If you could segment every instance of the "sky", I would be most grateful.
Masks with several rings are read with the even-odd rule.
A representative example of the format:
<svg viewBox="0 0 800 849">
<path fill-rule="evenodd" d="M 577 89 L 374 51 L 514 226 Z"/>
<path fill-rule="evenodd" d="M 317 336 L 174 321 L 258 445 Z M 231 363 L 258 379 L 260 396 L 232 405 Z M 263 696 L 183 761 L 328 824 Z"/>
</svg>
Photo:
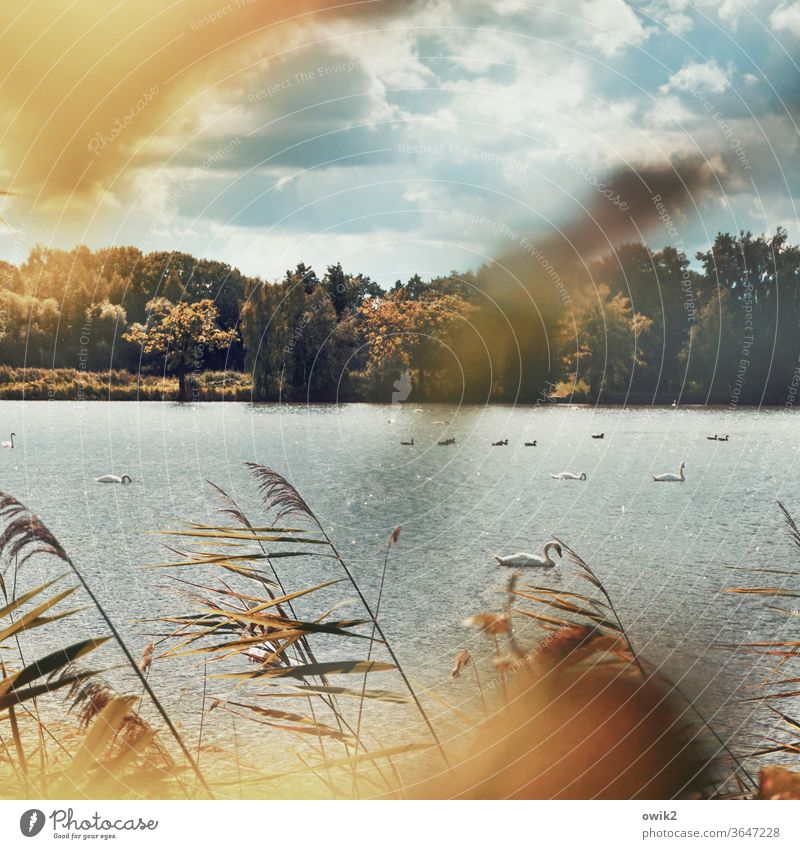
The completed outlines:
<svg viewBox="0 0 800 849">
<path fill-rule="evenodd" d="M 623 214 L 629 202 L 614 175 L 635 174 L 653 196 L 647 175 L 654 171 L 693 176 L 686 196 L 636 230 L 653 248 L 678 241 L 690 256 L 721 231 L 773 232 L 780 225 L 800 241 L 797 206 L 800 158 L 797 111 L 800 88 L 800 2 L 712 0 L 566 0 L 536 3 L 513 0 L 387 0 L 263 2 L 259 0 L 123 0 L 33 0 L 0 6 L 0 112 L 0 258 L 21 263 L 34 243 L 63 247 L 132 244 L 144 250 L 178 250 L 231 263 L 246 273 L 274 280 L 302 260 L 319 270 L 334 262 L 383 282 L 478 267 L 523 242 L 535 245 L 607 203 Z"/>
</svg>

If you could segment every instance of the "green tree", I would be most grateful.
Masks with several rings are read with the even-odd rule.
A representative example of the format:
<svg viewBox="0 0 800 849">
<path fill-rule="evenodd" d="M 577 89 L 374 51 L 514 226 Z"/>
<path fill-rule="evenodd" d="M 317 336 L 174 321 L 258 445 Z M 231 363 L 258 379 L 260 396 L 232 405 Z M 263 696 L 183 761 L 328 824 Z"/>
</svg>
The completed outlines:
<svg viewBox="0 0 800 849">
<path fill-rule="evenodd" d="M 179 401 L 186 401 L 186 375 L 193 370 L 199 370 L 207 353 L 231 345 L 236 337 L 236 330 L 223 330 L 218 324 L 219 311 L 212 300 L 204 299 L 192 304 L 183 302 L 176 305 L 164 298 L 155 298 L 148 303 L 148 319 L 146 324 L 135 323 L 122 338 L 140 346 L 143 354 L 163 360 L 165 372 L 175 374 L 179 381 Z"/>
</svg>

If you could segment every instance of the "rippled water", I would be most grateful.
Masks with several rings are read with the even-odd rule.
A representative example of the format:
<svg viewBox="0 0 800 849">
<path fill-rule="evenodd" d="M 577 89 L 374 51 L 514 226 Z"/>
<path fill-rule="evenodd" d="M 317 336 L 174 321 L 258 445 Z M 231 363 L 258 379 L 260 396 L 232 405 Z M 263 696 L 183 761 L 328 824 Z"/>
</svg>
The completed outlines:
<svg viewBox="0 0 800 849">
<path fill-rule="evenodd" d="M 715 650 L 712 644 L 796 633 L 797 619 L 769 611 L 757 599 L 719 593 L 726 585 L 765 582 L 765 576 L 732 573 L 727 566 L 795 566 L 797 557 L 786 537 L 776 498 L 800 515 L 796 418 L 788 411 L 523 407 L 258 406 L 235 404 L 1 402 L 0 435 L 15 430 L 17 447 L 0 455 L 0 487 L 27 502 L 53 530 L 86 573 L 113 617 L 140 651 L 154 627 L 136 620 L 185 608 L 160 571 L 141 568 L 165 559 L 156 530 L 177 527 L 179 520 L 214 521 L 218 503 L 205 481 L 212 480 L 236 496 L 259 523 L 264 516 L 244 460 L 257 460 L 286 474 L 305 496 L 353 568 L 368 597 L 375 599 L 386 537 L 398 523 L 403 530 L 391 561 L 380 617 L 399 654 L 417 678 L 446 690 L 453 653 L 465 645 L 480 646 L 460 625 L 465 616 L 498 603 L 504 574 L 491 555 L 537 549 L 554 534 L 571 545 L 601 576 L 639 649 L 702 694 L 713 712 L 719 700 L 759 680 L 751 659 Z M 197 672 L 173 667 L 155 677 L 172 703 L 196 698 Z M 333 575 L 333 565 L 290 560 L 282 569 L 287 585 L 297 587 Z M 654 484 L 649 474 L 676 470 L 686 461 L 686 484 Z M 346 613 L 359 614 L 352 591 L 340 584 L 332 596 Z M 99 485 L 93 479 L 103 473 L 127 473 L 135 479 L 132 486 Z M 586 482 L 551 480 L 551 472 L 587 472 Z M 555 585 L 568 585 L 565 566 L 546 576 Z M 38 563 L 18 579 L 25 586 L 37 576 Z M 730 434 L 729 443 L 705 440 L 713 433 Z M 725 714 L 728 725 L 743 718 L 742 709 Z M 457 438 L 453 447 L 435 445 L 447 435 Z M 505 438 L 508 447 L 492 447 L 490 442 Z M 414 436 L 414 448 L 398 444 Z M 603 441 L 589 438 L 604 430 Z M 536 438 L 535 449 L 521 446 Z"/>
</svg>

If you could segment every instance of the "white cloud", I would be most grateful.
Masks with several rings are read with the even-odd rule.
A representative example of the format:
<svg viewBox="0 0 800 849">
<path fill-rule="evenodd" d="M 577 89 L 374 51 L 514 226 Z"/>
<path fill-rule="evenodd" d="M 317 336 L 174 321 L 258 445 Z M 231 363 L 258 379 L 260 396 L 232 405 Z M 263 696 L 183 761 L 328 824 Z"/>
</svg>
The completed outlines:
<svg viewBox="0 0 800 849">
<path fill-rule="evenodd" d="M 643 12 L 662 24 L 672 34 L 680 36 L 684 35 L 692 30 L 694 23 L 692 17 L 685 13 L 690 9 L 688 0 L 657 0 L 643 8 Z"/>
<path fill-rule="evenodd" d="M 777 32 L 787 32 L 793 36 L 800 37 L 800 2 L 794 2 L 790 4 L 783 3 L 779 5 L 774 9 L 769 18 L 769 23 L 773 30 Z"/>
<path fill-rule="evenodd" d="M 668 82 L 659 89 L 664 93 L 674 90 L 693 92 L 706 92 L 714 94 L 721 94 L 729 88 L 731 82 L 725 72 L 713 61 L 706 62 L 689 62 L 676 72 L 671 75 Z"/>
<path fill-rule="evenodd" d="M 626 48 L 642 44 L 651 35 L 651 30 L 645 27 L 641 19 L 624 0 L 584 0 L 579 11 L 581 18 L 596 31 L 587 41 L 607 57 L 614 57 Z"/>
</svg>

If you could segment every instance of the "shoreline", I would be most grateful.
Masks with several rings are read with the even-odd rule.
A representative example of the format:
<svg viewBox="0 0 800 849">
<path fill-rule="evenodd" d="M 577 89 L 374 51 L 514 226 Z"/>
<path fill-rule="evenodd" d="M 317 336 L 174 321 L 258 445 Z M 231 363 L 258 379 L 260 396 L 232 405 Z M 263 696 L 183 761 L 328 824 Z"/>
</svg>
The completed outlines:
<svg viewBox="0 0 800 849">
<path fill-rule="evenodd" d="M 308 398 L 276 399 L 255 399 L 252 373 L 235 371 L 208 371 L 187 375 L 188 395 L 183 401 L 179 400 L 178 378 L 161 374 L 132 373 L 124 370 L 110 370 L 99 372 L 75 369 L 0 366 L 0 401 L 124 401 L 186 403 L 239 402 L 254 405 L 283 405 L 312 404 L 318 406 L 339 406 L 361 404 L 380 406 L 389 405 L 389 400 L 352 399 L 331 401 Z M 455 400 L 408 400 L 402 405 L 412 408 L 429 406 L 470 407 L 570 407 L 582 409 L 712 409 L 720 411 L 793 409 L 794 405 L 783 403 L 752 404 L 743 402 L 731 405 L 729 400 L 710 400 L 698 395 L 688 396 L 674 407 L 672 395 L 637 392 L 627 394 L 613 393 L 599 401 L 572 400 L 568 397 L 538 397 L 532 401 L 500 400 L 466 402 Z"/>
</svg>

